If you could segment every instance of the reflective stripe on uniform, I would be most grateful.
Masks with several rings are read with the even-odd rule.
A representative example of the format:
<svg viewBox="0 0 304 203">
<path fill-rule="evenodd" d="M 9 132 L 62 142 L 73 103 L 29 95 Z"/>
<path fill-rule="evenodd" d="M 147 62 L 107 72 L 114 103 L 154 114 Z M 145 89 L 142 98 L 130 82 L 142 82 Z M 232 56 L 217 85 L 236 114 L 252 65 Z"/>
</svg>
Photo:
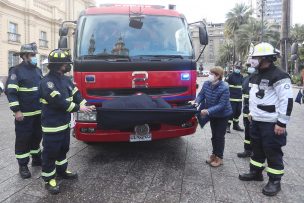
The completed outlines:
<svg viewBox="0 0 304 203">
<path fill-rule="evenodd" d="M 49 173 L 44 172 L 43 171 L 41 175 L 45 177 L 50 177 L 54 175 L 55 175 L 56 171 L 56 169 L 53 170 L 53 171 Z"/>
<path fill-rule="evenodd" d="M 230 101 L 235 102 L 242 102 L 242 99 L 236 99 L 230 98 Z"/>
<path fill-rule="evenodd" d="M 80 104 L 81 105 L 85 105 L 87 102 L 84 98 Z"/>
<path fill-rule="evenodd" d="M 233 119 L 233 122 L 239 122 L 239 119 Z"/>
<path fill-rule="evenodd" d="M 241 90 L 242 86 L 240 85 L 229 85 L 229 87 L 234 88 L 240 88 Z"/>
<path fill-rule="evenodd" d="M 69 124 L 67 124 L 62 126 L 56 127 L 43 127 L 42 125 L 42 131 L 45 132 L 57 132 L 62 131 L 68 128 L 69 128 Z"/>
<path fill-rule="evenodd" d="M 249 95 L 247 94 L 243 94 L 243 98 L 249 98 Z"/>
<path fill-rule="evenodd" d="M 9 103 L 10 108 L 11 107 L 20 105 L 19 104 L 19 102 L 17 101 L 15 102 L 13 102 Z"/>
<path fill-rule="evenodd" d="M 254 165 L 254 166 L 262 168 L 263 166 L 264 168 L 264 163 L 260 163 L 255 161 L 251 159 L 250 160 L 250 164 Z"/>
<path fill-rule="evenodd" d="M 77 89 L 79 88 L 75 87 L 72 92 L 72 96 L 73 95 L 79 90 Z"/>
<path fill-rule="evenodd" d="M 284 174 L 284 170 L 279 170 L 273 169 L 269 167 L 267 167 L 266 170 L 267 172 L 272 174 L 279 175 Z"/>
<path fill-rule="evenodd" d="M 18 91 L 19 87 L 18 85 L 12 84 L 8 84 L 8 88 L 15 89 Z"/>
<path fill-rule="evenodd" d="M 234 122 L 231 120 L 229 120 L 228 123 L 232 124 Z"/>
<path fill-rule="evenodd" d="M 72 102 L 67 110 L 69 112 L 71 112 L 74 108 L 76 106 L 75 103 Z"/>
<path fill-rule="evenodd" d="M 52 97 L 56 97 L 54 96 L 59 95 L 61 94 L 57 91 L 54 91 L 50 93 L 51 98 Z"/>
<path fill-rule="evenodd" d="M 40 99 L 40 103 L 47 104 L 49 103 L 45 100 L 46 99 L 41 98 Z"/>
<path fill-rule="evenodd" d="M 23 87 L 19 87 L 19 90 L 17 91 L 26 92 L 38 91 L 38 87 L 27 88 Z"/>
<path fill-rule="evenodd" d="M 55 164 L 59 166 L 64 165 L 66 162 L 67 164 L 67 159 L 65 159 L 61 161 L 56 161 Z"/>
<path fill-rule="evenodd" d="M 41 152 L 41 149 L 40 148 L 36 150 L 30 150 L 30 154 L 37 154 Z"/>
<path fill-rule="evenodd" d="M 249 114 L 243 114 L 244 119 L 245 118 L 248 118 L 249 116 Z"/>
<path fill-rule="evenodd" d="M 251 144 L 251 141 L 247 140 L 244 140 L 244 143 L 247 144 Z"/>
<path fill-rule="evenodd" d="M 41 110 L 36 110 L 38 111 L 30 112 L 22 112 L 23 116 L 33 116 L 41 114 Z"/>
<path fill-rule="evenodd" d="M 27 153 L 23 154 L 16 154 L 16 158 L 19 159 L 21 159 L 26 158 L 30 156 L 30 153 Z"/>
<path fill-rule="evenodd" d="M 70 97 L 66 98 L 66 101 L 72 102 L 73 101 L 73 97 Z"/>
</svg>

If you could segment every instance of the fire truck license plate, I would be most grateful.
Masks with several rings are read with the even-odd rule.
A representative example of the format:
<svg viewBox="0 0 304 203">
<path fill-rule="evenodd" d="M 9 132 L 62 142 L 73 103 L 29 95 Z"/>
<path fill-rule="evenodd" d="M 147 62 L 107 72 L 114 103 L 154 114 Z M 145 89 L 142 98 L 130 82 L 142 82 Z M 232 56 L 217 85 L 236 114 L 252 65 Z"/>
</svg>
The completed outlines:
<svg viewBox="0 0 304 203">
<path fill-rule="evenodd" d="M 146 134 L 148 135 L 130 135 L 130 142 L 138 142 L 151 141 L 152 139 L 152 138 L 151 134 Z"/>
</svg>

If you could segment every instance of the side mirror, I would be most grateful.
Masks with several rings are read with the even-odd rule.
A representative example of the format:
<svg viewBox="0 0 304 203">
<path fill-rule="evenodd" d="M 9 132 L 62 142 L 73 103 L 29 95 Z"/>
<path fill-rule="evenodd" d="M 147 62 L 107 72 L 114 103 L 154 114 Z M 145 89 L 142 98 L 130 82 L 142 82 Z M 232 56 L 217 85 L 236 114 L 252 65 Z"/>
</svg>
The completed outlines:
<svg viewBox="0 0 304 203">
<path fill-rule="evenodd" d="M 59 30 L 59 35 L 60 37 L 67 36 L 69 31 L 69 28 L 67 27 L 61 27 Z"/>
<path fill-rule="evenodd" d="M 199 28 L 199 34 L 200 44 L 202 45 L 206 45 L 204 46 L 208 45 L 208 34 L 205 26 L 200 25 L 198 28 Z"/>
<path fill-rule="evenodd" d="M 143 26 L 143 22 L 141 20 L 133 19 L 131 17 L 129 24 L 130 27 L 137 29 L 141 29 Z"/>
<path fill-rule="evenodd" d="M 66 36 L 61 36 L 59 39 L 58 44 L 58 48 L 63 49 L 67 49 L 68 47 L 68 40 Z"/>
</svg>

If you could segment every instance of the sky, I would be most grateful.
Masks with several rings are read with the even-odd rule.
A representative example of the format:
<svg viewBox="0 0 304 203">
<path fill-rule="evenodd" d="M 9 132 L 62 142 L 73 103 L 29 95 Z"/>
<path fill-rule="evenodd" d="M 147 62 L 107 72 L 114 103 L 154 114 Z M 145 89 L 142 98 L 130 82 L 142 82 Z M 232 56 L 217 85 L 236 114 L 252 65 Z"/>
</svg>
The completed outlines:
<svg viewBox="0 0 304 203">
<path fill-rule="evenodd" d="M 165 5 L 172 4 L 176 5 L 177 10 L 185 15 L 189 23 L 192 22 L 198 21 L 204 18 L 209 22 L 218 23 L 225 22 L 225 17 L 226 13 L 233 8 L 236 3 L 245 3 L 250 5 L 252 1 L 253 6 L 255 6 L 255 0 L 102 0 L 97 0 L 97 4 L 110 3 L 114 3 L 137 4 L 150 4 Z M 300 23 L 298 24 L 304 24 L 304 19 L 301 15 L 304 7 L 304 0 L 292 0 L 292 24 Z"/>
</svg>

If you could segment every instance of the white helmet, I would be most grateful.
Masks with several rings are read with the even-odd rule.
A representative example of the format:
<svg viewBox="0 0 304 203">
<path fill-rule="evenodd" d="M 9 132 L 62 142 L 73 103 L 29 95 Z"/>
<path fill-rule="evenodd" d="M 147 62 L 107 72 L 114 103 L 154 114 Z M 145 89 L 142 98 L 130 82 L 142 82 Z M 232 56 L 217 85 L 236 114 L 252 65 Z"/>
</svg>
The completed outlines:
<svg viewBox="0 0 304 203">
<path fill-rule="evenodd" d="M 278 54 L 275 49 L 272 45 L 268 43 L 263 42 L 258 44 L 252 49 L 251 50 L 250 56 L 252 57 L 267 56 L 274 56 Z"/>
</svg>

